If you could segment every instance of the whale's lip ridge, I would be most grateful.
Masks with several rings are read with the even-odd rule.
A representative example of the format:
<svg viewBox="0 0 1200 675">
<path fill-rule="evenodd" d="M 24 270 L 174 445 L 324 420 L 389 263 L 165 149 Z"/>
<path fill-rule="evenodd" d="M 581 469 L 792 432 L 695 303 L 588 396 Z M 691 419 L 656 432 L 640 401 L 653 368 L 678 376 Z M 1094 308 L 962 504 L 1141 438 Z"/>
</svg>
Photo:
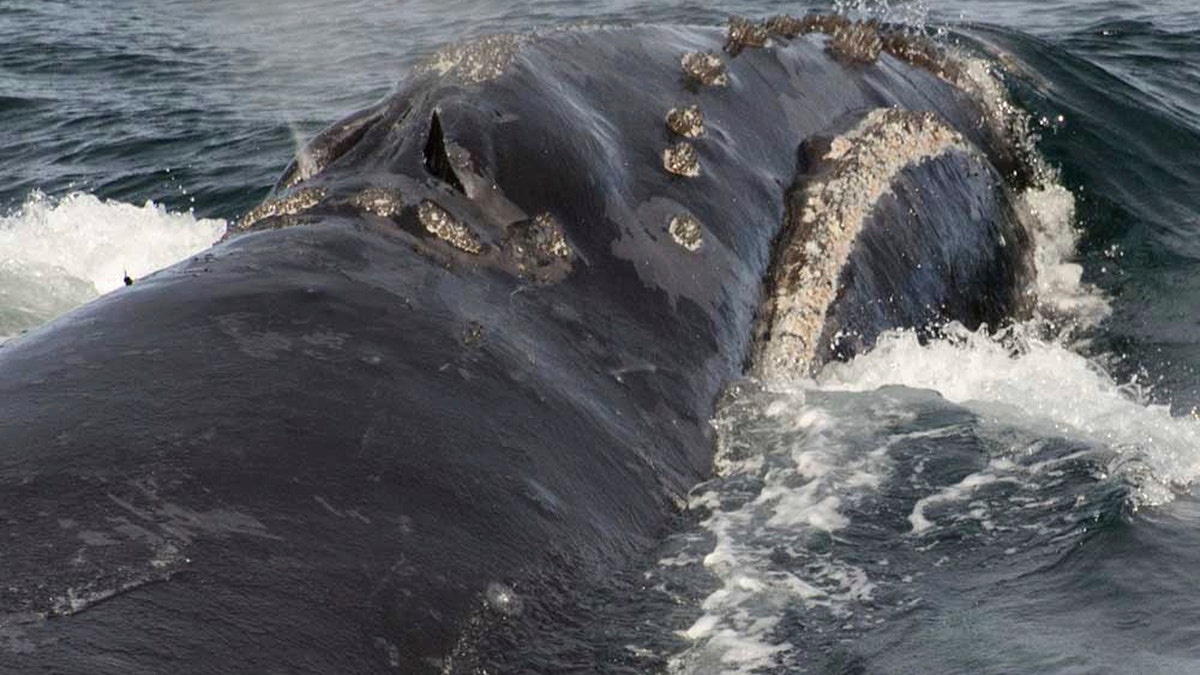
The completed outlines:
<svg viewBox="0 0 1200 675">
<path fill-rule="evenodd" d="M 513 59 L 523 45 L 533 39 L 533 34 L 499 33 L 443 47 L 413 69 L 416 74 L 431 73 L 444 78 L 450 78 L 464 85 L 478 84 L 498 78 L 506 72 Z"/>
<path fill-rule="evenodd" d="M 889 191 L 901 171 L 955 151 L 974 159 L 984 171 L 987 162 L 973 145 L 934 114 L 882 107 L 866 114 L 858 124 L 829 141 L 822 156 L 816 159 L 812 177 L 799 186 L 799 207 L 790 211 L 784 234 L 775 251 L 775 266 L 769 273 L 769 292 L 758 333 L 767 337 L 758 341 L 750 372 L 768 381 L 806 376 L 821 361 L 817 347 L 829 309 L 837 296 L 840 276 L 854 244 L 878 200 Z"/>
</svg>

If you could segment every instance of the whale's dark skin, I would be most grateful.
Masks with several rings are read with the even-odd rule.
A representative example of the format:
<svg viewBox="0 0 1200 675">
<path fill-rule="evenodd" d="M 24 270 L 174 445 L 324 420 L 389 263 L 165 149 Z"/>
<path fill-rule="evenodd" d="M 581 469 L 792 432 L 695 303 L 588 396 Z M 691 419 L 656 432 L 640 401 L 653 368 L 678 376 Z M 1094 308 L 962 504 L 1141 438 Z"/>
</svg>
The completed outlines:
<svg viewBox="0 0 1200 675">
<path fill-rule="evenodd" d="M 678 499 L 710 470 L 708 420 L 722 384 L 742 374 L 765 278 L 804 140 L 844 128 L 866 110 L 887 106 L 934 111 L 990 152 L 973 103 L 934 75 L 885 55 L 869 65 L 832 59 L 821 36 L 800 37 L 728 57 L 729 85 L 704 87 L 681 74 L 681 54 L 722 48 L 720 29 L 642 27 L 555 32 L 523 43 L 497 78 L 472 84 L 418 72 L 394 96 L 316 139 L 316 171 L 289 172 L 277 197 L 312 189 L 316 205 L 265 219 L 201 255 L 98 300 L 0 349 L 0 668 L 9 672 L 433 672 L 471 665 L 471 642 L 495 622 L 544 621 L 570 609 L 570 587 L 619 568 L 660 538 Z M 964 265 L 998 279 L 994 298 L 922 277 L 922 294 L 957 301 L 935 318 L 996 322 L 1013 309 L 1019 259 L 974 250 Z M 974 212 L 943 215 L 1005 231 L 1018 229 L 995 171 L 972 177 L 950 157 L 936 169 L 912 170 L 906 180 L 983 193 Z M 696 102 L 704 113 L 697 178 L 665 172 L 661 151 L 676 141 L 663 122 L 667 109 Z M 552 215 L 571 251 L 548 262 L 501 255 L 501 244 L 540 214 Z M 431 235 L 417 216 L 424 199 L 445 209 L 478 238 L 478 256 Z M 907 321 L 908 314 L 862 311 L 852 291 L 836 308 L 873 332 Z M 666 222 L 681 211 L 701 222 L 703 243 L 695 253 L 674 241 Z M 400 211 L 360 209 L 352 198 L 366 188 L 389 189 L 404 202 Z M 868 227 L 896 226 L 908 209 L 881 209 Z M 862 253 L 854 265 L 885 265 L 884 256 Z"/>
</svg>

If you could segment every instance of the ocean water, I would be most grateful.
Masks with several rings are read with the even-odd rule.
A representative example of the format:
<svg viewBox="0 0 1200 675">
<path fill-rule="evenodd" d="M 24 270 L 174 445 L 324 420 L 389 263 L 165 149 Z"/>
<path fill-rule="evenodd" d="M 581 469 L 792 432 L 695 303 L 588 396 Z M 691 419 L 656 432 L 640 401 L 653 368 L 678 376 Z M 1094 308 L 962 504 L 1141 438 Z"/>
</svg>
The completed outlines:
<svg viewBox="0 0 1200 675">
<path fill-rule="evenodd" d="M 954 0 L 946 3 L 842 2 L 842 12 L 908 23 L 993 61 L 1010 97 L 1031 116 L 1031 141 L 1059 175 L 1057 188 L 1030 201 L 1045 225 L 1038 318 L 995 335 L 950 328 L 945 339 L 923 345 L 906 332 L 887 335 L 873 352 L 800 381 L 734 383 L 712 422 L 719 447 L 713 478 L 699 486 L 661 546 L 598 588 L 581 589 L 573 619 L 545 634 L 501 636 L 485 647 L 501 671 L 641 672 L 1048 673 L 1200 672 L 1200 501 L 1194 488 L 1200 469 L 1200 9 L 1193 2 Z M 262 197 L 305 141 L 324 126 L 392 91 L 408 70 L 443 43 L 497 31 L 523 31 L 574 22 L 721 24 L 731 12 L 753 17 L 831 7 L 760 0 L 718 3 L 383 1 L 249 3 L 243 2 L 8 0 L 0 5 L 0 336 L 20 333 L 104 292 L 206 248 Z"/>
</svg>

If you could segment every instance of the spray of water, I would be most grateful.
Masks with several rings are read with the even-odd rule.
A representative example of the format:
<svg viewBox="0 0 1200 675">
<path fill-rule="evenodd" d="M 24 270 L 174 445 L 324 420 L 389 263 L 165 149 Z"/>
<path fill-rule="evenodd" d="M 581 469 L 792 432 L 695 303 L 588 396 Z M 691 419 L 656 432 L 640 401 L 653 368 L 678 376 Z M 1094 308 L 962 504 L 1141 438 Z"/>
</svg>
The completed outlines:
<svg viewBox="0 0 1200 675">
<path fill-rule="evenodd" d="M 87 193 L 75 193 L 56 199 L 34 192 L 16 212 L 0 218 L 0 301 L 0 336 L 10 336 L 36 326 L 80 304 L 122 286 L 126 276 L 137 279 L 209 247 L 225 233 L 226 224 L 224 220 L 196 218 L 192 213 L 172 213 L 150 201 L 140 206 L 101 199 Z"/>
<path fill-rule="evenodd" d="M 877 20 L 881 22 L 909 26 L 920 30 L 928 25 L 930 11 L 927 0 L 835 0 L 833 4 L 834 12 L 857 20 Z"/>
</svg>

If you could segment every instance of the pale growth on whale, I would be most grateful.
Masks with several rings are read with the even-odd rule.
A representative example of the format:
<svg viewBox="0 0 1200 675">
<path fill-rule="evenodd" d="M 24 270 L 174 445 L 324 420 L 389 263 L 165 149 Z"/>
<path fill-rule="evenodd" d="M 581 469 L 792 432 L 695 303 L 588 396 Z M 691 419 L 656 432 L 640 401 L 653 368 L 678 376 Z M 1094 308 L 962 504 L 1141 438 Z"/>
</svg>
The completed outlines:
<svg viewBox="0 0 1200 675">
<path fill-rule="evenodd" d="M 729 20 L 727 39 L 724 50 L 732 56 L 737 56 L 745 47 L 760 48 L 765 47 L 769 39 L 769 33 L 765 24 L 752 22 L 743 17 L 731 16 Z"/>
<path fill-rule="evenodd" d="M 756 376 L 772 380 L 807 376 L 817 356 L 815 352 L 829 307 L 838 292 L 838 279 L 860 231 L 876 202 L 890 190 L 894 178 L 906 168 L 956 150 L 977 157 L 978 152 L 933 113 L 919 113 L 894 109 L 875 109 L 850 131 L 833 140 L 823 160 L 833 165 L 804 189 L 804 205 L 784 244 L 784 254 L 774 274 L 774 294 L 769 300 L 769 339 L 759 344 L 752 368 Z"/>
<path fill-rule="evenodd" d="M 675 242 L 682 247 L 691 252 L 699 251 L 703 244 L 703 237 L 701 224 L 692 214 L 681 213 L 673 216 L 669 223 L 668 230 Z"/>
<path fill-rule="evenodd" d="M 664 169 L 670 173 L 685 177 L 696 177 L 700 175 L 700 170 L 698 153 L 693 145 L 685 141 L 681 141 L 663 150 L 662 159 Z"/>
<path fill-rule="evenodd" d="M 808 17 L 801 18 L 788 15 L 776 15 L 764 20 L 764 28 L 769 35 L 781 38 L 790 39 L 797 37 L 809 31 L 809 26 L 811 22 Z"/>
<path fill-rule="evenodd" d="M 462 339 L 463 345 L 468 348 L 473 348 L 479 346 L 483 340 L 483 326 L 477 322 L 472 321 L 468 323 L 463 330 Z"/>
<path fill-rule="evenodd" d="M 574 251 L 566 239 L 562 227 L 550 213 L 542 212 L 530 220 L 510 225 L 501 240 L 499 250 L 516 269 L 517 274 L 523 278 L 543 283 L 557 281 L 569 274 Z"/>
<path fill-rule="evenodd" d="M 308 210 L 319 203 L 326 195 L 326 191 L 321 188 L 302 188 L 283 197 L 268 199 L 244 215 L 237 223 L 237 229 L 245 230 L 250 228 L 257 223 L 271 217 L 289 216 L 298 214 Z"/>
<path fill-rule="evenodd" d="M 711 53 L 699 52 L 691 52 L 683 55 L 681 59 L 681 65 L 685 75 L 704 86 L 724 86 L 728 84 L 728 77 L 725 64 L 719 57 Z"/>
<path fill-rule="evenodd" d="M 482 252 L 483 246 L 477 235 L 456 219 L 444 209 L 431 201 L 426 200 L 421 202 L 418 211 L 418 219 L 426 230 L 431 234 L 452 246 L 468 253 L 477 255 Z"/>
<path fill-rule="evenodd" d="M 834 29 L 827 47 L 830 53 L 837 58 L 853 63 L 875 63 L 883 49 L 883 43 L 880 35 L 878 22 L 873 21 L 847 23 Z"/>
<path fill-rule="evenodd" d="M 392 189 L 377 187 L 368 187 L 350 196 L 349 203 L 360 210 L 383 217 L 392 217 L 400 213 L 404 205 L 399 191 Z"/>
<path fill-rule="evenodd" d="M 948 62 L 953 66 L 943 78 L 968 93 L 977 104 L 982 107 L 985 117 L 984 122 L 989 125 L 993 132 L 1009 142 L 1022 156 L 1023 160 L 1036 163 L 1035 169 L 1045 169 L 1034 146 L 1034 138 L 1030 131 L 1027 114 L 1012 102 L 1005 91 L 1002 83 L 993 72 L 992 65 L 985 60 L 959 51 L 949 53 Z"/>
<path fill-rule="evenodd" d="M 700 137 L 704 132 L 703 115 L 698 105 L 693 105 L 685 107 L 672 108 L 668 113 L 666 119 L 666 125 L 671 132 L 684 137 L 694 139 Z"/>
<path fill-rule="evenodd" d="M 451 77 L 464 84 L 478 84 L 498 78 L 506 71 L 522 45 L 530 40 L 530 36 L 507 34 L 487 36 L 474 41 L 450 46 L 439 50 L 432 58 L 415 68 L 416 72 L 433 72 L 444 77 Z"/>
<path fill-rule="evenodd" d="M 537 252 L 544 257 L 567 259 L 572 255 L 572 250 L 565 240 L 561 227 L 549 213 L 541 213 L 534 218 L 533 224 L 537 232 L 542 233 L 542 238 L 537 242 Z"/>
</svg>

